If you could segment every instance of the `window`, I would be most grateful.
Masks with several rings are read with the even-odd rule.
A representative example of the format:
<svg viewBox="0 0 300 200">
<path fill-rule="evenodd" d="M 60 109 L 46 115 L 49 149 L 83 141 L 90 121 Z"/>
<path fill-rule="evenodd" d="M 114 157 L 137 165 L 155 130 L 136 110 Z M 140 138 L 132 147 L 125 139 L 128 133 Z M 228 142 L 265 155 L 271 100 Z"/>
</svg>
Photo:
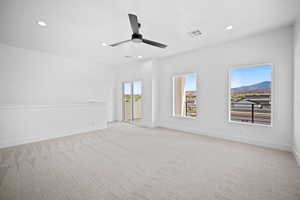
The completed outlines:
<svg viewBox="0 0 300 200">
<path fill-rule="evenodd" d="M 186 74 L 184 75 L 174 76 L 173 79 L 173 116 L 184 117 L 190 117 L 195 118 L 197 115 L 197 74 Z"/>
<path fill-rule="evenodd" d="M 238 122 L 252 124 L 271 125 L 271 119 L 272 107 L 271 103 L 272 85 L 272 66 L 268 64 L 264 65 L 258 65 L 250 67 L 237 68 L 230 71 L 230 99 L 229 103 L 230 109 L 229 117 L 231 122 Z"/>
</svg>

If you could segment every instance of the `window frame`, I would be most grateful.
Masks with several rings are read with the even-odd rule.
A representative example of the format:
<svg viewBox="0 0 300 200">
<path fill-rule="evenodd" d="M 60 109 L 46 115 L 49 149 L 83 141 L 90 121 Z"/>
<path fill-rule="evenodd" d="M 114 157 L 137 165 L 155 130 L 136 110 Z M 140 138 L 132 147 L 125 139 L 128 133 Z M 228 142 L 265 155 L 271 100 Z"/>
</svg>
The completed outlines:
<svg viewBox="0 0 300 200">
<path fill-rule="evenodd" d="M 122 81 L 122 95 L 121 93 L 122 99 L 122 106 L 121 104 L 122 110 L 122 121 L 124 122 L 128 122 L 128 121 L 124 121 L 124 94 L 123 96 L 124 88 L 124 83 L 130 83 L 131 85 L 131 95 L 134 95 L 134 90 L 133 85 L 134 87 L 134 82 L 140 81 L 141 83 L 141 94 L 142 102 L 141 100 L 142 105 L 142 109 L 141 112 L 142 112 L 141 114 L 142 118 L 138 120 L 141 120 L 145 119 L 144 118 L 144 109 L 145 111 L 144 106 L 144 83 L 143 79 L 130 79 L 128 80 Z M 131 117 L 133 118 L 130 120 L 131 122 L 138 121 L 136 120 L 134 120 L 134 116 Z M 132 107 L 132 116 L 133 114 L 134 112 L 134 108 Z M 132 105 L 133 106 L 134 102 L 132 102 Z"/>
<path fill-rule="evenodd" d="M 227 122 L 230 124 L 244 125 L 253 126 L 257 126 L 271 128 L 273 127 L 274 114 L 276 109 L 274 105 L 275 105 L 274 100 L 275 100 L 274 95 L 274 89 L 275 89 L 274 85 L 274 80 L 275 68 L 273 63 L 262 63 L 258 64 L 250 64 L 238 65 L 230 66 L 228 71 L 227 72 L 227 108 L 228 106 L 227 112 L 228 118 Z M 244 122 L 240 122 L 231 120 L 231 74 L 232 70 L 248 68 L 252 68 L 262 66 L 267 66 L 265 65 L 271 66 L 272 69 L 271 74 L 271 117 L 270 124 L 263 124 Z"/>
<path fill-rule="evenodd" d="M 133 80 L 132 83 L 132 94 L 134 97 L 134 82 L 141 82 L 141 105 L 142 103 L 141 112 L 141 118 L 139 119 L 134 119 L 133 121 L 143 120 L 144 118 L 144 83 L 142 79 L 135 79 L 137 80 Z M 133 107 L 133 111 L 134 113 L 134 109 Z M 133 103 L 134 105 L 134 102 Z"/>
<path fill-rule="evenodd" d="M 171 117 L 181 119 L 189 119 L 194 120 L 198 118 L 199 111 L 197 110 L 199 109 L 198 104 L 199 106 L 198 99 L 198 73 L 196 72 L 189 72 L 185 73 L 181 73 L 173 74 L 171 79 L 172 83 L 172 98 L 171 113 Z M 195 117 L 187 116 L 180 116 L 175 114 L 175 78 L 184 76 L 188 76 L 186 75 L 196 75 L 196 115 Z"/>
</svg>

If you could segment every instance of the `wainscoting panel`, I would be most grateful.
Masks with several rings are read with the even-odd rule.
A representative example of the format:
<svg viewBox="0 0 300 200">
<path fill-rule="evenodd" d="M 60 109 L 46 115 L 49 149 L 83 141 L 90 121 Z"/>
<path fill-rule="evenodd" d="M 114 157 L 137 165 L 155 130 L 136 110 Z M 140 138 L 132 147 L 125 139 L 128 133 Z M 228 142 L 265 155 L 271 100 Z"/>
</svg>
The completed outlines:
<svg viewBox="0 0 300 200">
<path fill-rule="evenodd" d="M 0 148 L 2 148 L 27 143 L 58 137 L 74 134 L 95 130 L 102 129 L 107 127 L 107 121 L 106 102 L 94 102 L 92 103 L 85 103 L 53 105 L 6 105 L 0 106 Z"/>
</svg>

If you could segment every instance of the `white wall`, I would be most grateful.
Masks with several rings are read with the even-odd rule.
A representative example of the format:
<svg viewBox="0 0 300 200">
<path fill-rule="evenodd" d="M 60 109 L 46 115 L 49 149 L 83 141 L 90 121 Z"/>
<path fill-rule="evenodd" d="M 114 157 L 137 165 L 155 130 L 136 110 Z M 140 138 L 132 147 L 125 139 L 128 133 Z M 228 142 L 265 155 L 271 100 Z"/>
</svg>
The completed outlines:
<svg viewBox="0 0 300 200">
<path fill-rule="evenodd" d="M 280 29 L 238 40 L 212 47 L 204 48 L 200 50 L 163 59 L 159 61 L 160 69 L 160 118 L 159 126 L 186 131 L 195 133 L 224 138 L 265 146 L 283 149 L 287 150 L 291 150 L 292 140 L 292 119 L 293 77 L 292 73 L 293 65 L 293 33 L 292 26 Z M 228 70 L 233 66 L 252 64 L 260 64 L 263 63 L 273 63 L 274 82 L 273 95 L 274 93 L 273 112 L 273 127 L 233 124 L 228 122 Z M 185 73 L 193 73 L 198 72 L 198 114 L 197 119 L 183 119 L 171 117 L 172 109 L 172 76 L 176 74 Z"/>
<path fill-rule="evenodd" d="M 5 147 L 42 140 L 74 134 L 83 133 L 95 130 L 107 128 L 106 105 L 103 101 L 98 103 L 89 103 L 53 105 L 30 105 L 0 106 L 0 148 Z"/>
<path fill-rule="evenodd" d="M 300 166 L 300 17 L 299 17 L 294 29 L 295 30 L 294 35 L 294 42 L 295 46 L 294 51 L 294 146 L 294 151 L 299 164 Z"/>
<path fill-rule="evenodd" d="M 98 64 L 84 62 L 80 62 L 69 59 L 40 52 L 12 47 L 0 44 L 0 103 L 1 121 L 5 110 L 12 106 L 16 109 L 21 108 L 37 108 L 44 112 L 44 105 L 49 106 L 52 108 L 57 107 L 81 104 L 85 104 L 89 101 L 94 101 L 105 102 L 107 112 L 102 110 L 102 115 L 105 115 L 105 120 L 113 121 L 113 86 L 114 82 L 112 68 Z M 23 133 L 18 132 L 16 136 L 21 140 L 31 138 L 42 138 L 39 132 L 29 133 L 24 130 Z M 0 127 L 0 139 L 3 140 L 9 138 L 8 132 L 3 126 L 4 120 Z M 83 130 L 90 129 L 90 127 L 82 127 L 78 132 Z M 60 134 L 67 134 L 68 129 L 63 129 L 65 132 Z M 61 133 L 48 133 L 57 136 Z M 76 124 L 75 116 L 71 119 Z M 71 127 L 74 134 L 77 130 Z M 51 137 L 51 135 L 43 135 L 43 137 Z M 19 124 L 11 124 L 11 126 L 16 126 Z M 43 127 L 39 127 L 42 131 Z M 6 145 L 10 142 L 5 142 Z"/>
</svg>

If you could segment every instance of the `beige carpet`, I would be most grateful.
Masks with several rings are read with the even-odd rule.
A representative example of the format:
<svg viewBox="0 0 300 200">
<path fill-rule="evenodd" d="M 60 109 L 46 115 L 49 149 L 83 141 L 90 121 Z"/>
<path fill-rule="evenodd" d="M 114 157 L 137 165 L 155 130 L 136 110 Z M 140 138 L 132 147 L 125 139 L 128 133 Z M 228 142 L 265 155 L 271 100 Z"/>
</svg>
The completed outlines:
<svg viewBox="0 0 300 200">
<path fill-rule="evenodd" d="M 120 123 L 110 124 L 108 129 L 95 132 L 77 135 L 0 150 L 0 200 L 7 200 L 119 200 L 123 199 L 138 200 L 193 200 L 278 200 L 300 200 L 300 169 L 297 165 L 291 153 L 261 148 L 248 145 L 178 132 L 165 129 L 150 129 L 134 127 L 130 125 Z"/>
</svg>

